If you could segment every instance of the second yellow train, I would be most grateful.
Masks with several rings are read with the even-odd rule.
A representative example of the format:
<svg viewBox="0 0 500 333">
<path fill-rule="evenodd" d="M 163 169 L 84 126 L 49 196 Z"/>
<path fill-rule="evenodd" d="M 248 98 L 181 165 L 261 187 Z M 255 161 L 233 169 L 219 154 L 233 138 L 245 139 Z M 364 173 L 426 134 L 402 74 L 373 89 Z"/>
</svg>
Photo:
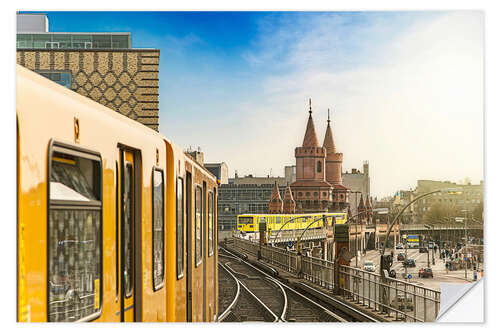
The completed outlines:
<svg viewBox="0 0 500 333">
<path fill-rule="evenodd" d="M 275 232 L 281 229 L 284 230 L 304 229 L 316 220 L 319 220 L 310 226 L 311 229 L 324 227 L 324 223 L 322 217 L 326 217 L 327 221 L 331 224 L 332 219 L 335 218 L 335 224 L 344 224 L 347 220 L 347 213 L 316 213 L 314 214 L 246 214 L 238 215 L 237 220 L 237 230 L 244 232 L 259 232 L 259 223 L 265 222 L 267 227 L 267 231 Z"/>
</svg>

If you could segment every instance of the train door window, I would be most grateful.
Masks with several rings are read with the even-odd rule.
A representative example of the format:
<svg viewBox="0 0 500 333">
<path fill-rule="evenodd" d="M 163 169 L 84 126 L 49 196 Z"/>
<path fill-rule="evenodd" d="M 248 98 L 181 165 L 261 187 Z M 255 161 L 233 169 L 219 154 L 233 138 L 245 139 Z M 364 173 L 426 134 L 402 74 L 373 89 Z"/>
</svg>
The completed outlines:
<svg viewBox="0 0 500 333">
<path fill-rule="evenodd" d="M 119 242 L 119 205 L 119 173 L 118 162 L 116 162 L 115 169 L 115 226 L 115 258 L 116 264 L 115 270 L 116 278 L 115 282 L 116 294 L 116 300 L 118 300 L 119 292 L 119 251 L 120 247 Z"/>
<path fill-rule="evenodd" d="M 164 184 L 163 171 L 159 169 L 155 169 L 153 172 L 153 243 L 153 287 L 155 291 L 160 289 L 163 285 L 164 281 L 164 189 Z"/>
<path fill-rule="evenodd" d="M 48 247 L 47 270 L 47 307 L 48 321 L 54 322 L 85 321 L 93 320 L 100 315 L 102 307 L 102 206 L 101 202 L 102 192 L 102 178 L 101 159 L 97 153 L 78 151 L 68 146 L 54 143 L 50 149 L 49 165 L 48 169 L 50 182 L 49 189 L 49 208 L 47 240 Z"/>
<path fill-rule="evenodd" d="M 202 223 L 203 209 L 202 192 L 202 188 L 196 185 L 195 194 L 195 263 L 195 267 L 199 266 L 202 262 Z"/>
<path fill-rule="evenodd" d="M 183 191 L 184 187 L 183 183 L 183 179 L 179 177 L 177 180 L 176 205 L 176 245 L 177 267 L 177 275 L 178 279 L 183 278 L 184 268 L 184 204 L 183 206 L 184 198 L 184 193 Z"/>
<path fill-rule="evenodd" d="M 214 223 L 213 218 L 213 192 L 209 191 L 208 194 L 208 255 L 211 256 L 213 255 L 214 244 L 213 243 L 213 227 Z"/>
<path fill-rule="evenodd" d="M 124 235 L 124 255 L 123 259 L 124 263 L 123 282 L 126 298 L 132 297 L 133 285 L 133 257 L 133 203 L 133 167 L 130 163 L 126 163 L 126 166 L 124 172 L 123 205 L 124 213 L 123 219 Z"/>
</svg>

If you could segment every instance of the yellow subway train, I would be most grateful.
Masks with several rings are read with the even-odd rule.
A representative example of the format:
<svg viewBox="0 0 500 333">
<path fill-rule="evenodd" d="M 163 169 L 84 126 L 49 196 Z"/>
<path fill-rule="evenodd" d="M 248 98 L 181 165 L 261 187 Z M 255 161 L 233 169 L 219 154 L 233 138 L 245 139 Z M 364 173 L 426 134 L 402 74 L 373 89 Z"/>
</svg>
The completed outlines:
<svg viewBox="0 0 500 333">
<path fill-rule="evenodd" d="M 305 229 L 308 225 L 317 219 L 322 218 L 324 215 L 329 223 L 334 216 L 336 224 L 344 224 L 347 220 L 347 213 L 315 213 L 313 214 L 242 214 L 237 216 L 237 230 L 244 232 L 259 232 L 259 222 L 266 222 L 267 230 L 272 232 L 280 230 L 281 227 L 284 230 Z M 323 220 L 321 219 L 313 224 L 309 229 L 319 228 L 323 227 Z"/>
<path fill-rule="evenodd" d="M 156 322 L 214 321 L 218 312 L 217 254 L 217 184 L 214 176 L 165 137 L 145 126 L 18 65 L 16 93 L 17 135 L 17 320 L 40 322 L 96 321 L 101 322 L 137 321 Z"/>
</svg>

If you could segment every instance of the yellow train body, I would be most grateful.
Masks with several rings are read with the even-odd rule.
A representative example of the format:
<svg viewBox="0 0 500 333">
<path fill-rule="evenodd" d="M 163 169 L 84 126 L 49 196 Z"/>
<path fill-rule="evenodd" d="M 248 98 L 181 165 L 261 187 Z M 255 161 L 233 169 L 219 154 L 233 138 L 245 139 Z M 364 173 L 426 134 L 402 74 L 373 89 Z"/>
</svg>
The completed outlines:
<svg viewBox="0 0 500 333">
<path fill-rule="evenodd" d="M 162 135 L 136 122 L 18 65 L 16 94 L 17 134 L 17 321 L 96 321 L 103 322 L 126 321 L 215 321 L 218 310 L 217 261 L 217 184 L 214 176 Z"/>
<path fill-rule="evenodd" d="M 331 223 L 332 219 L 335 218 L 335 224 L 344 224 L 347 220 L 347 213 L 314 213 L 312 214 L 242 214 L 237 216 L 237 230 L 244 232 L 259 232 L 259 222 L 266 222 L 267 230 L 273 232 L 280 230 L 294 230 L 304 229 L 315 220 L 319 220 L 310 226 L 311 229 L 323 227 L 323 215 L 327 218 L 328 223 Z"/>
</svg>

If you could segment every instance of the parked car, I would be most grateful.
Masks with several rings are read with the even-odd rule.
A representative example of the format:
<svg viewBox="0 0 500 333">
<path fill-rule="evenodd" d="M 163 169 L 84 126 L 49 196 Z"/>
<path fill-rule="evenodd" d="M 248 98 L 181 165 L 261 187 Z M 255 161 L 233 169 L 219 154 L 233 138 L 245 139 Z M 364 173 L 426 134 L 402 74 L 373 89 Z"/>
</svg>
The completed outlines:
<svg viewBox="0 0 500 333">
<path fill-rule="evenodd" d="M 424 247 L 420 247 L 419 249 L 419 253 L 428 253 L 428 249 Z"/>
<path fill-rule="evenodd" d="M 363 269 L 366 271 L 373 272 L 375 272 L 375 266 L 373 262 L 374 261 L 365 261 Z"/>
<path fill-rule="evenodd" d="M 410 258 L 403 261 L 403 266 L 410 267 L 416 267 L 416 264 L 414 259 Z"/>
<path fill-rule="evenodd" d="M 396 245 L 396 249 L 403 249 L 403 247 L 404 249 L 403 244 L 399 243 Z"/>
<path fill-rule="evenodd" d="M 403 253 L 398 253 L 397 258 L 398 261 L 404 261 L 406 259 L 406 255 Z"/>
<path fill-rule="evenodd" d="M 418 276 L 422 278 L 429 278 L 427 277 L 433 278 L 433 273 L 431 268 L 421 268 L 418 273 Z"/>
<path fill-rule="evenodd" d="M 398 295 L 391 301 L 390 306 L 393 308 L 397 309 L 401 311 L 413 311 L 414 307 L 413 303 L 413 299 L 408 294 L 406 297 L 403 295 Z"/>
</svg>

